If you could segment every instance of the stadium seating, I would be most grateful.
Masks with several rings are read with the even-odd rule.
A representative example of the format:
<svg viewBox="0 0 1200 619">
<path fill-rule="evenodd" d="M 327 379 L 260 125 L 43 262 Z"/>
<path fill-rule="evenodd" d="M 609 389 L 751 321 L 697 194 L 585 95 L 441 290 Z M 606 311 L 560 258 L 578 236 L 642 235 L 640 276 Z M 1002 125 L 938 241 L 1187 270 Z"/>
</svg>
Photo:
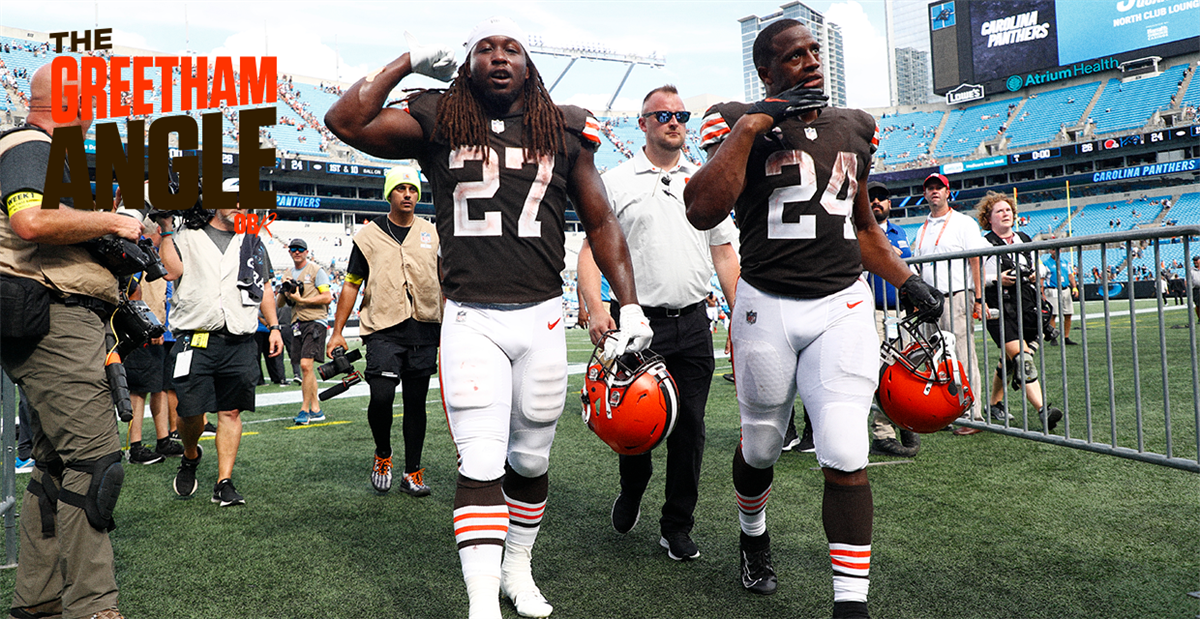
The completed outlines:
<svg viewBox="0 0 1200 619">
<path fill-rule="evenodd" d="M 1007 99 L 973 106 L 959 110 L 952 110 L 940 135 L 934 155 L 940 159 L 962 157 L 969 155 L 984 141 L 994 139 L 998 136 L 1000 127 L 1007 123 L 1009 106 L 1019 103 L 1019 99 Z"/>
<path fill-rule="evenodd" d="M 1177 91 L 1187 65 L 1181 64 L 1162 71 L 1158 76 L 1122 83 L 1116 78 L 1109 79 L 1090 115 L 1094 121 L 1096 134 L 1100 134 L 1136 128 L 1144 126 L 1154 112 L 1169 106 L 1170 99 Z"/>
<path fill-rule="evenodd" d="M 1054 233 L 1065 221 L 1066 213 L 1066 208 L 1056 208 L 1033 211 L 1020 210 L 1018 216 L 1027 220 L 1018 228 L 1032 237 L 1042 234 Z"/>
<path fill-rule="evenodd" d="M 1074 126 L 1079 122 L 1099 86 L 1099 81 L 1042 93 L 1027 99 L 1018 116 L 1010 121 L 1006 130 L 1009 148 L 1047 143 L 1054 139 L 1063 125 Z"/>
<path fill-rule="evenodd" d="M 880 142 L 876 157 L 881 164 L 894 165 L 916 160 L 922 155 L 927 155 L 936 130 L 945 114 L 941 112 L 912 112 L 904 114 L 885 116 L 877 120 L 880 136 Z"/>
<path fill-rule="evenodd" d="M 1180 101 L 1180 108 L 1187 105 L 1196 106 L 1200 106 L 1200 79 L 1193 70 L 1192 78 L 1187 90 L 1184 94 Z"/>
</svg>

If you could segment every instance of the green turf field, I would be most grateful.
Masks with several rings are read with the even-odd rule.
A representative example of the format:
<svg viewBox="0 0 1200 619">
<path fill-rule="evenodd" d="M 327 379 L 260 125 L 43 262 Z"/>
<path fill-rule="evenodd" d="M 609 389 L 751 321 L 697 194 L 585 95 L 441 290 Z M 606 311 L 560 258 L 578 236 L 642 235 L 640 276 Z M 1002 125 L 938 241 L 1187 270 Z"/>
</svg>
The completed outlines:
<svg viewBox="0 0 1200 619">
<path fill-rule="evenodd" d="M 369 486 L 372 443 L 365 417 L 366 397 L 338 399 L 326 404 L 327 423 L 297 429 L 290 424 L 299 404 L 264 406 L 249 414 L 234 478 L 248 505 L 221 510 L 208 500 L 217 465 L 211 449 L 199 467 L 200 489 L 192 500 L 179 500 L 169 488 L 178 460 L 150 466 L 130 465 L 113 535 L 123 612 L 132 619 L 165 617 L 330 618 L 465 618 L 468 607 L 450 526 L 456 460 L 436 390 L 431 390 L 427 409 L 430 421 L 425 456 L 432 496 L 417 500 L 397 492 L 378 497 Z M 1200 611 L 1200 603 L 1185 595 L 1200 588 L 1200 476 L 1180 470 L 990 433 L 961 437 L 942 432 L 925 437 L 921 452 L 912 462 L 871 456 L 875 507 L 871 608 L 876 619 L 991 618 L 1192 618 Z M 829 617 L 832 593 L 828 554 L 819 514 L 822 478 L 812 454 L 784 454 L 778 463 L 768 517 L 780 585 L 778 594 L 764 598 L 745 593 L 740 586 L 737 557 L 738 528 L 730 475 L 731 457 L 739 435 L 734 388 L 721 377 L 730 364 L 719 358 L 708 410 L 708 442 L 694 536 L 703 555 L 694 563 L 674 563 L 658 545 L 657 510 L 662 501 L 661 476 L 651 483 L 640 524 L 626 537 L 612 532 L 608 515 L 617 490 L 616 457 L 581 423 L 577 394 L 583 378 L 575 373 L 552 456 L 550 498 L 534 561 L 535 576 L 559 618 L 655 618 Z M 583 331 L 567 332 L 572 363 L 584 362 L 591 351 Z M 12 590 L 14 571 L 0 571 L 0 592 Z M 298 388 L 261 387 L 263 394 L 298 393 Z M 1141 344 L 1159 348 L 1156 329 Z M 1107 418 L 1107 384 L 1104 401 L 1092 403 Z M 400 457 L 400 418 L 392 439 Z M 518 616 L 506 601 L 505 617 Z"/>
</svg>

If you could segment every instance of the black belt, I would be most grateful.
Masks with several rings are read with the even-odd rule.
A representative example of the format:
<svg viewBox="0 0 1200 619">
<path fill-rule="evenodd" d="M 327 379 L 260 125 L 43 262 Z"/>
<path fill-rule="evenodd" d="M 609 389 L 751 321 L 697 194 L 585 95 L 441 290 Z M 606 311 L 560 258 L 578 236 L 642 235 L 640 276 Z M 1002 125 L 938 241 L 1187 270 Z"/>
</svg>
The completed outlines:
<svg viewBox="0 0 1200 619">
<path fill-rule="evenodd" d="M 215 338 L 229 340 L 239 340 L 248 338 L 254 335 L 254 333 L 244 334 L 233 334 L 224 328 L 220 330 L 212 331 L 207 331 L 210 338 Z M 178 339 L 186 337 L 190 339 L 191 337 L 197 331 L 185 331 L 176 333 L 176 338 Z"/>
<path fill-rule="evenodd" d="M 702 300 L 696 303 L 677 309 L 673 308 L 653 307 L 643 306 L 643 311 L 644 315 L 650 318 L 678 318 L 691 313 L 705 306 L 706 302 Z"/>
<path fill-rule="evenodd" d="M 103 300 L 90 296 L 74 294 L 70 294 L 63 298 L 60 298 L 55 295 L 49 295 L 52 301 L 68 306 L 79 306 L 94 312 L 106 319 L 116 310 L 116 306 Z"/>
</svg>

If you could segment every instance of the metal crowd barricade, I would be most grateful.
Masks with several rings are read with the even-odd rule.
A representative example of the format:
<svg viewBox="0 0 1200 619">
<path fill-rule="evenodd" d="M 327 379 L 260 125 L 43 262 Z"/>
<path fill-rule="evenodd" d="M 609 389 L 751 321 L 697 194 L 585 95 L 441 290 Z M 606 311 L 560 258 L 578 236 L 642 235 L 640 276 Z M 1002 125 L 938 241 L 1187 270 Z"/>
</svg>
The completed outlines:
<svg viewBox="0 0 1200 619">
<path fill-rule="evenodd" d="M 918 269 L 930 263 L 946 263 L 935 268 L 938 275 L 960 267 L 965 281 L 971 282 L 970 258 L 980 258 L 981 280 L 984 261 L 991 257 L 1029 252 L 1036 266 L 1055 249 L 1076 269 L 1080 293 L 1075 320 L 1080 346 L 1067 348 L 1063 335 L 1057 348 L 1045 346 L 1043 312 L 1036 312 L 1038 339 L 1029 343 L 1036 360 L 1041 400 L 1063 410 L 1063 419 L 1053 432 L 1048 431 L 1023 392 L 1010 390 L 1010 368 L 1002 361 L 1003 353 L 984 328 L 984 319 L 971 317 L 972 294 L 964 304 L 946 304 L 952 321 L 973 320 L 977 358 L 959 360 L 963 363 L 978 363 L 981 384 L 971 386 L 976 398 L 981 398 L 982 419 L 962 418 L 955 423 L 998 433 L 1196 472 L 1200 472 L 1200 370 L 1197 363 L 1197 321 L 1192 282 L 1192 244 L 1200 234 L 1200 226 L 1175 226 L 1047 240 L 973 251 L 947 253 L 906 261 Z M 1162 246 L 1182 243 L 1186 304 L 1169 310 L 1164 294 L 1157 293 L 1162 276 Z M 1087 292 L 1095 292 L 1102 310 L 1089 312 L 1083 281 L 1084 251 L 1099 247 L 1101 281 Z M 1153 288 L 1134 279 L 1134 245 L 1141 251 L 1152 251 L 1155 263 Z M 989 403 L 995 374 L 1000 377 L 1006 416 L 990 416 Z M 1138 291 L 1155 290 L 1153 307 L 1138 302 Z M 1109 249 L 1124 249 L 1123 262 L 1109 265 Z M 1023 363 L 1012 368 L 1019 383 L 1026 379 Z M 1019 333 L 1024 333 L 1026 316 L 1019 312 L 1015 318 Z M 1004 341 L 1004 303 L 1000 303 L 999 327 Z M 1014 290 L 1019 308 L 1025 295 L 1018 284 Z M 1040 278 L 1036 285 L 1039 305 L 1044 299 Z M 1110 277 L 1109 266 L 1118 268 L 1119 277 Z"/>
<path fill-rule="evenodd" d="M 5 558 L 0 568 L 9 568 L 16 567 L 17 555 L 15 477 L 17 397 L 15 386 L 5 372 L 0 371 L 0 482 L 0 512 L 3 516 Z"/>
</svg>

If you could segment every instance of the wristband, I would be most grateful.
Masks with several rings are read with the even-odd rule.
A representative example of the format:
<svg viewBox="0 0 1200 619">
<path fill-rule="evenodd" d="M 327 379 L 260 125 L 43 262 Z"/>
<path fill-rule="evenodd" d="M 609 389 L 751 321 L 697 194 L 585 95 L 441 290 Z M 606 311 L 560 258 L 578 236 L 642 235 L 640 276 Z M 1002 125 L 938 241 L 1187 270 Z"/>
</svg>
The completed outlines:
<svg viewBox="0 0 1200 619">
<path fill-rule="evenodd" d="M 983 298 L 979 297 L 981 298 L 975 298 L 974 302 L 980 304 L 982 304 L 983 300 Z"/>
<path fill-rule="evenodd" d="M 282 327 L 282 325 L 278 324 L 274 325 L 269 325 L 268 328 L 270 330 L 277 331 L 281 331 Z"/>
<path fill-rule="evenodd" d="M 170 236 L 174 234 L 174 231 L 166 231 L 159 234 L 161 235 L 159 236 L 166 237 Z"/>
</svg>

